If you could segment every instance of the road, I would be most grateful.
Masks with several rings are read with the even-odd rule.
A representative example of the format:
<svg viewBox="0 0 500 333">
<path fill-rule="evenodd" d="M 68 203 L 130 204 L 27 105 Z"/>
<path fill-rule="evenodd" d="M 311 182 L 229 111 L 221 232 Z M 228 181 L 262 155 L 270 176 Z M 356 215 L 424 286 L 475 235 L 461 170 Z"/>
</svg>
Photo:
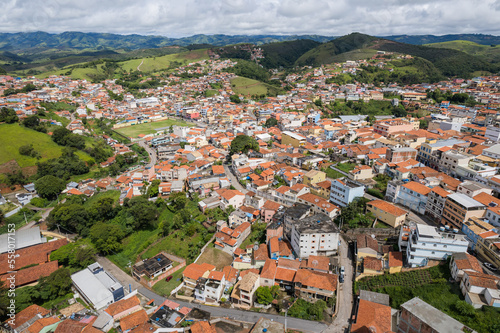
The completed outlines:
<svg viewBox="0 0 500 333">
<path fill-rule="evenodd" d="M 137 67 L 137 71 L 141 71 L 140 68 L 144 61 L 142 58 L 141 62 Z"/>
<path fill-rule="evenodd" d="M 265 317 L 283 323 L 285 319 L 283 316 L 257 313 L 251 311 L 247 311 L 235 309 L 228 309 L 211 306 L 200 305 L 173 299 L 176 302 L 184 306 L 191 307 L 198 307 L 206 311 L 210 312 L 213 317 L 228 317 L 236 320 L 255 323 L 261 317 Z M 97 260 L 105 270 L 111 273 L 124 287 L 128 291 L 129 284 L 131 284 L 133 290 L 137 289 L 141 294 L 150 299 L 155 299 L 155 304 L 161 304 L 165 299 L 165 298 L 144 287 L 133 278 L 127 274 L 108 259 L 104 257 L 98 257 Z M 327 324 L 288 317 L 287 322 L 287 327 L 307 332 L 322 332 L 327 328 Z"/>
<path fill-rule="evenodd" d="M 333 165 L 331 165 L 330 168 L 344 175 L 344 176 L 348 176 L 348 173 L 345 172 L 337 168 Z"/>
<path fill-rule="evenodd" d="M 260 317 L 264 317 L 285 324 L 285 316 L 261 313 L 257 313 L 252 311 L 247 311 L 235 309 L 230 309 L 212 306 L 201 305 L 175 299 L 171 299 L 182 306 L 191 307 L 191 308 L 195 307 L 211 313 L 211 317 L 225 317 L 239 321 L 254 323 L 258 321 Z M 327 325 L 323 323 L 310 321 L 289 317 L 287 317 L 287 328 L 299 330 L 303 332 L 322 332 L 327 329 Z M 155 304 L 162 302 L 166 299 L 145 288 L 139 289 L 139 293 L 150 299 L 155 299 Z"/>
<path fill-rule="evenodd" d="M 345 269 L 345 274 L 344 283 L 339 283 L 339 287 L 337 291 L 338 303 L 339 307 L 335 318 L 333 322 L 324 332 L 333 333 L 344 332 L 348 326 L 353 304 L 352 284 L 353 278 L 353 274 L 352 253 L 350 253 L 348 244 L 345 240 L 341 238 L 340 255 L 340 263 Z"/>
<path fill-rule="evenodd" d="M 148 168 L 150 167 L 154 167 L 155 164 L 156 166 L 157 160 L 157 155 L 155 149 L 151 148 L 145 141 L 139 141 L 138 144 L 145 149 L 148 153 L 150 158 L 150 162 L 148 163 L 146 167 Z"/>
<path fill-rule="evenodd" d="M 224 164 L 224 169 L 226 174 L 230 180 L 231 184 L 232 185 L 238 190 L 244 194 L 246 194 L 248 191 L 240 184 L 238 179 L 237 178 L 231 171 L 231 169 L 229 165 Z"/>
<path fill-rule="evenodd" d="M 50 213 L 54 208 L 55 207 L 49 207 L 51 208 L 46 208 L 40 209 L 44 211 L 43 212 L 40 220 L 45 222 Z M 34 226 L 36 222 L 34 219 L 27 224 L 20 228 L 18 229 L 23 230 L 28 229 Z M 66 200 L 67 199 L 63 199 L 60 203 L 64 203 Z"/>
</svg>

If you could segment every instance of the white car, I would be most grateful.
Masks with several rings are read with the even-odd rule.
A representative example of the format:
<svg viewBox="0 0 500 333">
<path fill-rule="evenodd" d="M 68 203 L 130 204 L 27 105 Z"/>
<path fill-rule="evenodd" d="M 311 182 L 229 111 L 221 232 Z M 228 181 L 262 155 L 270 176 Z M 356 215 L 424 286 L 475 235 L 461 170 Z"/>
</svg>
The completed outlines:
<svg viewBox="0 0 500 333">
<path fill-rule="evenodd" d="M 489 263 L 484 263 L 484 266 L 490 270 L 493 271 L 497 271 L 498 269 L 497 267 Z"/>
</svg>

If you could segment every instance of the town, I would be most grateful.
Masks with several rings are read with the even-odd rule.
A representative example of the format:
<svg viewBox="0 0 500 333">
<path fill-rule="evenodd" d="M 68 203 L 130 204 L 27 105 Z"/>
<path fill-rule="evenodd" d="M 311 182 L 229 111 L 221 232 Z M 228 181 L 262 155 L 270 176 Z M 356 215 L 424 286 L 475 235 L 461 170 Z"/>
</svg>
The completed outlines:
<svg viewBox="0 0 500 333">
<path fill-rule="evenodd" d="M 126 87 L 127 80 L 108 79 L 98 83 L 62 75 L 20 78 L 6 75 L 0 77 L 0 130 L 8 141 L 18 132 L 24 133 L 10 143 L 19 159 L 2 161 L 2 207 L 0 279 L 5 287 L 15 275 L 17 321 L 4 321 L 1 332 L 437 332 L 493 332 L 500 329 L 500 198 L 500 76 L 478 76 L 472 79 L 454 79 L 431 84 L 377 84 L 341 81 L 373 68 L 392 70 L 386 59 L 412 59 L 410 55 L 379 52 L 371 58 L 318 67 L 306 66 L 280 80 L 282 92 L 272 97 L 257 91 L 238 92 L 238 76 L 230 71 L 238 62 L 216 56 L 177 67 L 174 72 L 144 76 L 136 96 Z M 7 228 L 15 225 L 15 266 L 8 266 L 9 246 Z M 262 57 L 257 48 L 252 50 L 252 61 Z"/>
</svg>

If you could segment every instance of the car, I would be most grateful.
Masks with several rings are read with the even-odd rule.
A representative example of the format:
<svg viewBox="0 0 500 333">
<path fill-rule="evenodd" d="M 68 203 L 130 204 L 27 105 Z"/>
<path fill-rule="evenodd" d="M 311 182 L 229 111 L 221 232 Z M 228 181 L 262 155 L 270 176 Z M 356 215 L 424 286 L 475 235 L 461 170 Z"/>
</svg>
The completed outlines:
<svg viewBox="0 0 500 333">
<path fill-rule="evenodd" d="M 164 280 L 167 282 L 168 282 L 174 277 L 171 275 L 169 276 Z"/>
<path fill-rule="evenodd" d="M 339 282 L 342 283 L 344 282 L 344 276 L 342 273 L 339 277 Z"/>
<path fill-rule="evenodd" d="M 343 266 L 341 266 L 340 271 L 341 275 L 344 275 L 345 273 L 345 267 Z"/>
<path fill-rule="evenodd" d="M 488 269 L 492 271 L 497 271 L 498 269 L 497 267 L 489 263 L 484 263 L 484 266 Z"/>
</svg>

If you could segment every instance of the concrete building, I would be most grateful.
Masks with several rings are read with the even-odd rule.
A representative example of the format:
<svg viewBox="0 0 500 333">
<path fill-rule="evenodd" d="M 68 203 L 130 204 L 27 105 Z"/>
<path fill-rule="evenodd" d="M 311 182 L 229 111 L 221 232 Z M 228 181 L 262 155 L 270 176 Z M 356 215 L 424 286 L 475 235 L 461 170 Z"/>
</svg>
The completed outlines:
<svg viewBox="0 0 500 333">
<path fill-rule="evenodd" d="M 284 233 L 287 239 L 291 240 L 292 230 L 292 226 L 300 220 L 305 218 L 313 211 L 309 205 L 298 203 L 293 206 L 286 209 L 283 214 Z"/>
<path fill-rule="evenodd" d="M 417 297 L 415 297 L 401 305 L 401 311 L 399 317 L 399 321 L 397 333 L 452 333 L 463 332 L 478 333 L 444 313 L 435 308 Z"/>
<path fill-rule="evenodd" d="M 439 162 L 441 158 L 442 153 L 446 151 L 445 147 L 452 148 L 456 145 L 460 146 L 466 144 L 466 142 L 461 140 L 453 139 L 449 139 L 447 140 L 440 140 L 432 143 L 430 142 L 425 142 L 421 144 L 417 157 L 417 160 L 427 166 L 437 169 L 439 166 Z"/>
<path fill-rule="evenodd" d="M 441 221 L 441 224 L 447 226 L 461 230 L 462 228 L 462 224 L 470 218 L 472 217 L 476 217 L 480 218 L 483 217 L 486 211 L 486 206 L 478 201 L 473 199 L 462 193 L 455 193 L 448 196 L 446 200 Z"/>
<path fill-rule="evenodd" d="M 309 170 L 303 177 L 303 184 L 308 185 L 306 186 L 311 186 L 317 183 L 322 182 L 326 180 L 326 173 L 316 170 Z"/>
<path fill-rule="evenodd" d="M 329 256 L 337 253 L 340 232 L 338 228 L 329 217 L 323 214 L 315 214 L 315 215 L 299 220 L 292 225 L 292 229 L 290 242 L 294 251 L 299 258 L 306 258 L 312 255 L 318 255 Z"/>
<path fill-rule="evenodd" d="M 425 215 L 431 217 L 435 222 L 439 222 L 441 220 L 444 207 L 447 196 L 451 193 L 438 186 L 432 188 L 428 195 L 427 201 L 425 209 Z"/>
<path fill-rule="evenodd" d="M 285 145 L 290 145 L 296 148 L 303 146 L 304 146 L 307 140 L 305 139 L 307 138 L 302 135 L 294 132 L 287 131 L 283 131 L 281 134 L 281 143 Z"/>
<path fill-rule="evenodd" d="M 72 282 L 80 295 L 97 310 L 99 310 L 123 298 L 124 294 L 123 286 L 109 273 L 104 270 L 97 262 L 90 265 L 85 269 L 71 275 Z"/>
<path fill-rule="evenodd" d="M 428 195 L 431 191 L 431 189 L 424 185 L 417 182 L 411 181 L 401 186 L 400 191 L 396 195 L 395 202 L 400 204 L 420 214 L 424 214 L 427 202 Z"/>
<path fill-rule="evenodd" d="M 498 126 L 489 125 L 486 130 L 485 133 L 485 137 L 493 142 L 496 142 L 500 141 L 500 127 Z"/>
<path fill-rule="evenodd" d="M 415 129 L 415 125 L 403 119 L 392 119 L 390 120 L 384 120 L 378 121 L 374 124 L 373 129 L 374 127 L 374 132 L 379 134 L 385 137 L 388 137 L 395 133 L 407 132 Z"/>
<path fill-rule="evenodd" d="M 366 207 L 368 212 L 371 212 L 378 220 L 395 228 L 399 226 L 405 222 L 408 212 L 390 203 L 383 200 L 374 200 L 367 203 Z"/>
<path fill-rule="evenodd" d="M 467 252 L 468 246 L 468 242 L 464 234 L 462 234 L 457 231 L 449 231 L 444 228 L 438 229 L 438 228 L 421 224 L 416 224 L 415 228 L 411 228 L 407 247 L 406 251 L 408 264 L 412 267 L 426 266 L 429 260 L 445 260 L 446 258 L 454 253 Z"/>
<path fill-rule="evenodd" d="M 439 162 L 439 170 L 448 174 L 453 177 L 457 175 L 456 168 L 459 166 L 468 166 L 469 162 L 473 156 L 456 152 L 457 151 L 450 150 L 443 153 Z"/>
<path fill-rule="evenodd" d="M 351 180 L 344 178 L 332 180 L 330 191 L 330 201 L 336 205 L 342 207 L 346 206 L 356 198 L 364 195 L 365 186 Z"/>
<path fill-rule="evenodd" d="M 402 162 L 407 160 L 410 159 L 416 159 L 417 151 L 417 150 L 413 148 L 406 147 L 404 148 L 391 148 L 387 149 L 386 158 L 389 162 L 396 163 Z"/>
</svg>

